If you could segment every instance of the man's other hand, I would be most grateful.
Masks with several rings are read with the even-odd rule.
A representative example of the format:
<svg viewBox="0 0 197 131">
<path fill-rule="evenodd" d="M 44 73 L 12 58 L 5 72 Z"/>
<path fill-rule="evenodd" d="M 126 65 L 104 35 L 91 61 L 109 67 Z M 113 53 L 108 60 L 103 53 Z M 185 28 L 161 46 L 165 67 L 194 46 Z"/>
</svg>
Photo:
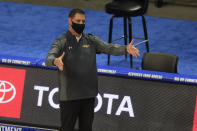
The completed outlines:
<svg viewBox="0 0 197 131">
<path fill-rule="evenodd" d="M 139 50 L 133 46 L 134 41 L 133 39 L 127 47 L 127 52 L 133 56 L 137 58 L 139 55 L 140 57 Z"/>
<path fill-rule="evenodd" d="M 65 56 L 65 52 L 63 52 L 62 55 L 54 60 L 54 64 L 57 66 L 60 71 L 63 71 L 63 65 L 64 65 L 62 61 L 63 57 Z"/>
</svg>

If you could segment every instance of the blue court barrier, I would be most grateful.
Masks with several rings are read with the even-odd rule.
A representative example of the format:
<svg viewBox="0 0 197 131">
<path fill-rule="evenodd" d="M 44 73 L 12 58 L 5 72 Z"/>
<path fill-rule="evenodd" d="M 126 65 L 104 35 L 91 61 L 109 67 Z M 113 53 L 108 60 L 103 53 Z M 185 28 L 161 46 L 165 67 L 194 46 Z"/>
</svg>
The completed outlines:
<svg viewBox="0 0 197 131">
<path fill-rule="evenodd" d="M 168 82 L 182 83 L 189 84 L 193 84 L 197 85 L 197 76 L 193 75 L 178 74 L 161 72 L 151 71 L 144 70 L 140 70 L 125 68 L 118 67 L 102 66 L 97 66 L 97 68 L 98 74 L 111 75 L 125 77 L 135 78 L 151 80 L 156 80 Z M 57 67 L 49 67 L 45 65 L 45 59 L 32 58 L 26 57 L 20 57 L 14 56 L 0 55 L 0 63 L 16 65 L 20 65 L 34 67 L 44 68 L 57 70 Z"/>
</svg>

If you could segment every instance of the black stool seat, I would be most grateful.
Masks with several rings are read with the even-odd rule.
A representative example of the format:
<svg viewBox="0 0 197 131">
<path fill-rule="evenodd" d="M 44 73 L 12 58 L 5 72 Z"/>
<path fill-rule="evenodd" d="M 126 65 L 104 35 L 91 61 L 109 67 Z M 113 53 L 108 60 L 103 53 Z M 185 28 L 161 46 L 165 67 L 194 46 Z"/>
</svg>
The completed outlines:
<svg viewBox="0 0 197 131">
<path fill-rule="evenodd" d="M 113 14 L 117 16 L 140 16 L 138 15 L 142 14 L 142 10 L 143 10 L 142 4 L 138 3 L 140 2 L 132 1 L 125 1 L 124 3 L 120 1 L 116 1 L 106 4 L 106 12 L 110 14 Z"/>
</svg>

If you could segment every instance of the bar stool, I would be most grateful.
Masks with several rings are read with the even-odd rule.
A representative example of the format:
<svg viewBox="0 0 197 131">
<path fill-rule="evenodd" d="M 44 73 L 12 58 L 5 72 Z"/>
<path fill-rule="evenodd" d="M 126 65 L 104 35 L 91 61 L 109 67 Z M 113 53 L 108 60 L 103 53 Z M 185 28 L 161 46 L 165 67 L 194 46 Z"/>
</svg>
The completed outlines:
<svg viewBox="0 0 197 131">
<path fill-rule="evenodd" d="M 109 30 L 109 34 L 108 41 L 110 44 L 112 41 L 112 35 L 113 23 L 113 19 L 117 17 L 122 17 L 124 22 L 124 44 L 127 45 L 127 41 L 129 38 L 129 43 L 132 39 L 132 24 L 131 17 L 141 16 L 142 17 L 142 21 L 144 34 L 144 38 L 142 38 L 146 40 L 146 51 L 149 52 L 149 47 L 148 36 L 147 32 L 146 21 L 144 15 L 146 13 L 148 6 L 148 0 L 114 0 L 111 2 L 106 4 L 105 7 L 105 11 L 110 14 L 114 14 L 113 15 L 110 20 Z M 130 54 L 130 67 L 133 68 L 132 56 Z M 110 55 L 108 55 L 108 66 L 110 63 Z M 127 32 L 127 27 L 129 31 L 129 33 L 127 33 Z M 127 59 L 127 55 L 125 55 L 126 60 Z"/>
</svg>

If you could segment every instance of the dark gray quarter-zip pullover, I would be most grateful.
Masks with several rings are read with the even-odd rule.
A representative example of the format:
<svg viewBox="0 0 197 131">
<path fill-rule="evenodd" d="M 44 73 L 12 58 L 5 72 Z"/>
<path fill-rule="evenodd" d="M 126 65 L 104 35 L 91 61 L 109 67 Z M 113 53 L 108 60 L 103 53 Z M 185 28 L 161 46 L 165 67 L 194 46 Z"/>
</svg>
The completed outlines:
<svg viewBox="0 0 197 131">
<path fill-rule="evenodd" d="M 82 34 L 82 35 L 79 41 L 77 41 L 76 37 L 69 31 L 65 33 L 55 40 L 55 41 L 52 45 L 45 62 L 47 66 L 54 66 L 53 62 L 54 62 L 55 58 L 60 57 L 64 51 L 65 55 L 63 59 L 64 67 L 63 71 L 59 71 L 60 87 L 60 101 L 81 99 L 94 97 L 97 95 L 98 91 L 98 81 L 97 77 L 96 58 L 96 53 L 103 53 L 113 55 L 122 55 L 127 53 L 126 50 L 126 46 L 122 46 L 117 44 L 110 44 L 103 41 L 97 37 L 87 34 Z"/>
</svg>

